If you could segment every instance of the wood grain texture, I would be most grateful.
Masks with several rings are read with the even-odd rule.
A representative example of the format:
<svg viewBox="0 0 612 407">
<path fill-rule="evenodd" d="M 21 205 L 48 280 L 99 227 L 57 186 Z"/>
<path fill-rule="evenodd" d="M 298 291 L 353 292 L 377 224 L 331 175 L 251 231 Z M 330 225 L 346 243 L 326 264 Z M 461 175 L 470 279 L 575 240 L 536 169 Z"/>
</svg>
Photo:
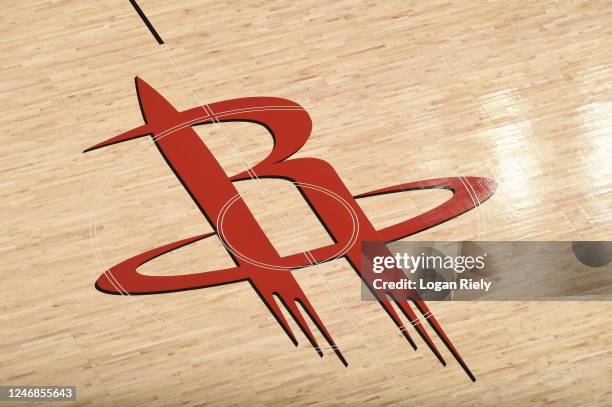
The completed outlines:
<svg viewBox="0 0 612 407">
<path fill-rule="evenodd" d="M 101 294 L 92 285 L 105 268 L 147 249 L 211 230 L 148 138 L 82 154 L 83 149 L 143 123 L 133 84 L 137 74 L 158 90 L 180 111 L 207 102 L 249 96 L 278 96 L 304 105 L 313 119 L 313 135 L 297 156 L 319 157 L 331 163 L 354 194 L 393 184 L 429 178 L 463 175 L 491 177 L 499 184 L 495 196 L 476 210 L 409 239 L 568 240 L 609 240 L 612 226 L 612 8 L 609 1 L 477 1 L 473 2 L 345 1 L 143 1 L 139 3 L 167 44 L 161 49 L 127 1 L 6 1 L 0 19 L 1 99 L 0 267 L 0 384 L 77 384 L 78 405 L 145 406 L 417 405 L 422 406 L 610 405 L 612 401 L 612 304 L 600 302 L 518 302 L 430 303 L 432 309 L 478 378 L 473 385 L 454 362 L 443 369 L 418 337 L 415 353 L 376 303 L 361 302 L 359 280 L 342 259 L 294 274 L 350 362 L 345 369 L 328 348 L 320 360 L 302 335 L 296 350 L 247 283 L 173 294 L 128 298 Z M 281 254 L 324 245 L 329 238 L 292 187 L 280 181 L 239 182 L 239 189 Z M 241 169 L 242 161 L 252 164 L 265 157 L 273 142 L 263 129 L 253 124 L 232 123 L 223 125 L 232 142 L 217 127 L 205 126 L 197 130 L 229 173 Z M 144 266 L 147 274 L 175 274 L 208 270 L 231 264 L 220 243 L 211 240 L 181 249 Z M 363 208 L 377 226 L 388 225 L 432 207 L 447 198 L 443 190 L 364 199 Z M 282 216 L 295 228 L 290 232 L 277 217 Z"/>
</svg>

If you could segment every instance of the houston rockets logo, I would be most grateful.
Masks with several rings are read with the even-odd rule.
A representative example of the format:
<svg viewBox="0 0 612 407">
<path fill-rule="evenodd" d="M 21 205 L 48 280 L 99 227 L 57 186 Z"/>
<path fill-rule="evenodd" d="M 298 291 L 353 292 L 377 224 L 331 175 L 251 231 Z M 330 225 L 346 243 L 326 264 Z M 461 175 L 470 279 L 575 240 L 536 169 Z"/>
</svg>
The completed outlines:
<svg viewBox="0 0 612 407">
<path fill-rule="evenodd" d="M 409 236 L 444 222 L 474 208 L 493 194 L 496 185 L 490 180 L 478 177 L 455 177 L 424 180 L 386 187 L 357 195 L 351 193 L 330 164 L 317 158 L 290 158 L 306 143 L 312 128 L 310 116 L 301 106 L 289 100 L 270 97 L 256 97 L 227 100 L 179 112 L 161 95 L 141 79 L 136 78 L 136 87 L 145 124 L 91 147 L 87 151 L 150 135 L 163 157 L 215 231 L 191 237 L 149 250 L 113 266 L 98 278 L 96 286 L 100 291 L 111 294 L 160 294 L 248 281 L 295 345 L 297 341 L 275 298 L 276 296 L 322 358 L 323 354 L 306 320 L 310 319 L 344 365 L 348 364 L 331 335 L 290 271 L 304 268 L 343 257 L 373 293 L 371 273 L 366 273 L 361 260 L 361 241 L 389 242 Z M 330 245 L 283 257 L 279 255 L 239 194 L 233 182 L 255 178 L 280 178 L 293 182 L 335 242 Z M 265 127 L 274 139 L 273 149 L 265 159 L 243 172 L 228 176 L 206 145 L 191 127 L 225 121 L 241 121 L 257 123 Z M 170 276 L 151 276 L 140 274 L 138 268 L 152 259 L 195 242 L 217 235 L 235 263 L 235 267 L 193 274 Z M 452 197 L 434 209 L 394 225 L 377 230 L 357 203 L 357 199 L 405 191 L 436 188 L 453 191 Z M 424 302 L 415 291 L 391 290 L 375 297 L 415 350 L 416 345 L 391 303 L 393 301 L 442 364 L 446 364 L 413 308 L 411 303 L 429 324 L 471 379 L 476 380 L 458 352 Z"/>
</svg>

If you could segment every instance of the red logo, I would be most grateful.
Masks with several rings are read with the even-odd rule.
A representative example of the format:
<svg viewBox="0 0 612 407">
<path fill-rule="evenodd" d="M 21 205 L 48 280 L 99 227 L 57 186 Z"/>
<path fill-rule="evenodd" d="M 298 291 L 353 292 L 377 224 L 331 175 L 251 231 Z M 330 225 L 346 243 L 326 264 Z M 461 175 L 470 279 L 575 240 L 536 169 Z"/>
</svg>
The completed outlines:
<svg viewBox="0 0 612 407">
<path fill-rule="evenodd" d="M 290 271 L 343 257 L 368 287 L 372 288 L 370 273 L 363 272 L 360 249 L 362 241 L 389 242 L 409 236 L 444 222 L 474 208 L 493 194 L 496 185 L 490 180 L 478 177 L 451 177 L 412 182 L 383 188 L 358 195 L 351 194 L 330 163 L 314 158 L 291 158 L 306 142 L 310 135 L 312 123 L 309 114 L 299 105 L 286 99 L 267 97 L 242 98 L 214 103 L 179 112 L 161 95 L 141 79 L 136 78 L 136 87 L 145 124 L 94 146 L 86 151 L 145 136 L 152 136 L 159 151 L 215 231 L 191 237 L 144 252 L 113 266 L 98 278 L 96 286 L 100 291 L 111 294 L 156 294 L 197 289 L 242 281 L 249 282 L 292 341 L 297 345 L 297 341 L 273 296 L 279 299 L 322 358 L 322 352 L 306 321 L 310 319 L 345 365 L 346 361 L 335 342 Z M 234 186 L 233 181 L 255 178 L 280 178 L 293 182 L 335 242 L 306 252 L 280 257 Z M 268 130 L 274 139 L 274 147 L 266 158 L 244 172 L 228 176 L 192 126 L 225 121 L 245 121 L 260 124 Z M 236 264 L 231 268 L 178 276 L 149 276 L 140 274 L 137 268 L 156 257 L 214 235 L 219 238 Z M 361 198 L 404 191 L 441 188 L 454 192 L 450 199 L 432 210 L 394 225 L 376 230 L 356 201 Z M 399 290 L 386 292 L 443 365 L 444 360 L 414 311 L 411 302 L 427 321 L 471 379 L 476 380 L 457 351 L 425 304 L 416 293 Z M 415 349 L 415 344 L 387 297 L 378 299 L 380 304 Z M 303 315 L 298 306 L 302 306 L 307 315 Z"/>
</svg>

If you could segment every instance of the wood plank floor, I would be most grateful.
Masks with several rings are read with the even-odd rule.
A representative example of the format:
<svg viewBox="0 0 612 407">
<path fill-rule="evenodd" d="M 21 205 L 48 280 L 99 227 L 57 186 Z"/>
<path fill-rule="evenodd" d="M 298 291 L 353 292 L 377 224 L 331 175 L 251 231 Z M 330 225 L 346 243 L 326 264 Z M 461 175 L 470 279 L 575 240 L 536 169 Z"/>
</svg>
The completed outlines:
<svg viewBox="0 0 612 407">
<path fill-rule="evenodd" d="M 162 295 L 129 298 L 102 294 L 93 287 L 97 277 L 109 266 L 148 249 L 211 230 L 148 137 L 83 154 L 84 149 L 143 123 L 134 86 L 134 76 L 142 77 L 180 110 L 211 102 L 249 96 L 274 96 L 293 100 L 307 109 L 313 120 L 313 134 L 297 156 L 320 158 L 332 164 L 353 194 L 403 182 L 459 175 L 487 176 L 499 184 L 495 195 L 478 209 L 408 239 L 439 240 L 610 240 L 612 225 L 612 3 L 608 1 L 320 1 L 143 1 L 138 2 L 167 44 L 158 45 L 128 1 L 5 1 L 0 19 L 0 112 L 0 258 L 0 384 L 77 384 L 78 406 L 156 406 L 415 405 L 422 406 L 612 405 L 612 304 L 605 302 L 482 302 L 430 303 L 430 307 L 479 379 L 472 384 L 454 361 L 442 368 L 418 337 L 415 353 L 377 303 L 360 301 L 360 281 L 344 259 L 294 274 L 350 363 L 346 369 L 327 348 L 321 360 L 300 333 L 296 350 L 248 283 Z M 291 184 L 277 180 L 239 183 L 239 189 L 279 252 L 288 254 L 327 244 L 330 239 Z M 226 123 L 235 146 L 216 127 L 202 126 L 197 130 L 229 174 L 265 158 L 273 143 L 265 129 L 250 123 Z M 152 275 L 192 273 L 232 265 L 219 240 L 206 240 L 154 260 L 140 271 Z M 390 225 L 431 208 L 448 197 L 446 191 L 421 191 L 363 200 L 363 209 L 377 227 Z M 293 239 L 270 207 L 272 201 L 303 239 Z"/>
</svg>

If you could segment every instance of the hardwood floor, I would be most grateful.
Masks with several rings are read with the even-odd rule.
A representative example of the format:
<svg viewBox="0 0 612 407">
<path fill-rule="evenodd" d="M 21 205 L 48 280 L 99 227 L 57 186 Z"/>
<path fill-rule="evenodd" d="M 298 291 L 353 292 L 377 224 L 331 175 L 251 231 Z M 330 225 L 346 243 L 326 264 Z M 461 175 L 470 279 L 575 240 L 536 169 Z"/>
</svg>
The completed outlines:
<svg viewBox="0 0 612 407">
<path fill-rule="evenodd" d="M 143 124 L 133 79 L 138 75 L 181 111 L 206 103 L 250 96 L 275 96 L 298 102 L 312 116 L 313 134 L 296 156 L 321 158 L 332 165 L 353 195 L 403 182 L 462 175 L 492 178 L 498 185 L 492 198 L 474 210 L 407 239 L 443 240 L 609 240 L 612 227 L 612 4 L 608 1 L 386 1 L 139 1 L 141 7 L 166 43 L 159 46 L 128 1 L 7 1 L 0 19 L 1 89 L 0 274 L 0 384 L 76 384 L 78 405 L 141 406 L 417 405 L 421 406 L 612 405 L 612 305 L 608 302 L 433 302 L 428 304 L 479 380 L 473 384 L 447 353 L 448 366 L 442 367 L 417 335 L 415 352 L 377 303 L 360 301 L 360 281 L 343 258 L 293 273 L 350 364 L 345 368 L 326 346 L 321 360 L 296 325 L 288 318 L 299 343 L 296 349 L 247 282 L 171 294 L 129 297 L 101 294 L 93 284 L 108 267 L 149 249 L 212 230 L 149 138 L 142 138 L 82 154 L 84 149 Z M 237 187 L 279 253 L 286 255 L 329 244 L 331 239 L 290 182 L 267 180 L 237 182 Z M 251 122 L 195 128 L 229 175 L 263 160 L 274 144 L 266 129 Z M 144 275 L 178 275 L 233 266 L 219 239 L 207 239 L 160 257 L 142 267 Z M 432 208 L 447 199 L 449 191 L 427 190 L 364 199 L 358 202 L 376 227 L 388 226 Z"/>
</svg>

